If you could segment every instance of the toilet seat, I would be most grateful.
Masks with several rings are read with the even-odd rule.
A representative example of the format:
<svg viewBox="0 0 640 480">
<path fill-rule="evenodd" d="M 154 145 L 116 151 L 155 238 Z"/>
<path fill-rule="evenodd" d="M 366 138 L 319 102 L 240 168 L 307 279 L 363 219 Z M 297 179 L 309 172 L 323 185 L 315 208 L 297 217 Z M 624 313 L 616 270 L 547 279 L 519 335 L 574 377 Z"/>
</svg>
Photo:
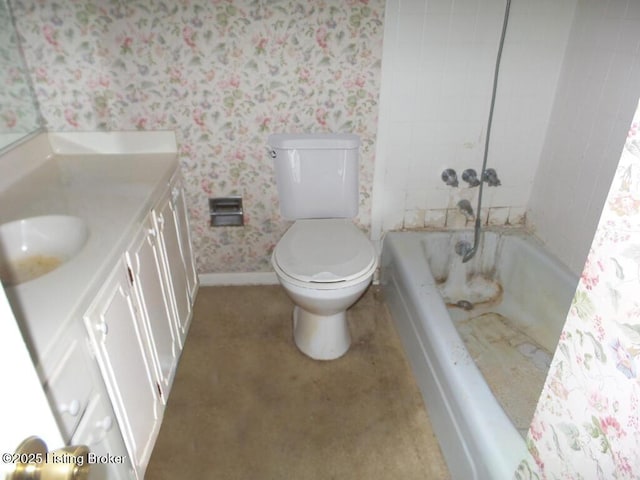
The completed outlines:
<svg viewBox="0 0 640 480">
<path fill-rule="evenodd" d="M 283 236 L 274 250 L 272 258 L 275 267 L 288 277 L 304 284 L 310 283 L 321 288 L 341 288 L 344 282 L 350 283 L 372 274 L 376 266 L 376 256 L 374 247 L 364 234 L 348 219 L 314 219 L 296 221 Z M 340 285 L 326 285 L 339 283 Z"/>
</svg>

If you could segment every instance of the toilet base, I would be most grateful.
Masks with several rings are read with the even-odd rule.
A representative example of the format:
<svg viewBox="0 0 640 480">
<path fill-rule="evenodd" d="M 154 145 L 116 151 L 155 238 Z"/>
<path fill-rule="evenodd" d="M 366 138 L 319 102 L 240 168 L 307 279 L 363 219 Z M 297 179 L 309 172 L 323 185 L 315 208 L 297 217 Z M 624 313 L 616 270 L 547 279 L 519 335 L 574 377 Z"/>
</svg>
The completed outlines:
<svg viewBox="0 0 640 480">
<path fill-rule="evenodd" d="M 326 316 L 318 315 L 304 310 L 295 305 L 293 315 L 294 339 L 296 345 L 302 353 L 316 360 L 331 360 L 339 358 L 347 352 L 350 346 L 351 340 L 346 317 L 346 311 Z"/>
</svg>

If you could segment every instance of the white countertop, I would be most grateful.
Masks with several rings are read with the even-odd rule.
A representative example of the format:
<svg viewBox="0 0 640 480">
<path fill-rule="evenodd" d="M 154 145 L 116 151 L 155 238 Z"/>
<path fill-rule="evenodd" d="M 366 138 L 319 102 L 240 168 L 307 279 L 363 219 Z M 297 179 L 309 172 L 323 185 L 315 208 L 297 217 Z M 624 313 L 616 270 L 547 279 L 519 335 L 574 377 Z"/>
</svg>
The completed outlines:
<svg viewBox="0 0 640 480">
<path fill-rule="evenodd" d="M 73 142 L 65 147 L 68 153 L 54 153 L 60 140 L 49 138 L 48 146 L 54 145 L 44 161 L 35 162 L 30 171 L 21 173 L 19 177 L 0 190 L 0 224 L 23 218 L 49 214 L 70 215 L 82 218 L 88 225 L 89 239 L 79 254 L 57 269 L 37 279 L 6 289 L 7 295 L 38 367 L 48 355 L 54 345 L 71 322 L 80 321 L 84 312 L 126 248 L 136 230 L 162 194 L 178 166 L 174 142 L 168 141 L 169 148 L 149 147 L 154 153 L 147 153 L 136 143 L 135 153 L 123 153 L 123 136 L 108 136 L 106 144 L 109 148 L 74 148 L 79 145 Z M 8 162 L 3 155 L 0 159 L 0 176 L 7 177 Z M 95 153 L 96 150 L 109 153 Z"/>
</svg>

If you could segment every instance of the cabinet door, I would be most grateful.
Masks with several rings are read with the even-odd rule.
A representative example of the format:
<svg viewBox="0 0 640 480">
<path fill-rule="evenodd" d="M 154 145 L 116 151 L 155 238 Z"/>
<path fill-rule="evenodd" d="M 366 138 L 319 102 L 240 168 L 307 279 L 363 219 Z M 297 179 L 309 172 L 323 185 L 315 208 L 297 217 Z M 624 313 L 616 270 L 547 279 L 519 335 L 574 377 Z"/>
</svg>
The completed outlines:
<svg viewBox="0 0 640 480">
<path fill-rule="evenodd" d="M 198 280 L 193 253 L 188 216 L 181 178 L 178 176 L 173 184 L 171 192 L 171 208 L 178 234 L 178 239 L 182 258 L 184 263 L 187 276 L 187 282 L 189 291 L 192 301 L 195 299 L 196 291 L 198 287 Z"/>
<path fill-rule="evenodd" d="M 139 314 L 143 321 L 149 342 L 149 350 L 161 389 L 161 394 L 164 400 L 168 394 L 179 357 L 180 345 L 174 321 L 173 303 L 170 290 L 164 282 L 166 275 L 161 251 L 162 245 L 158 231 L 154 227 L 151 218 L 147 217 L 142 228 L 135 238 L 126 253 L 127 262 L 131 271 L 133 288 L 139 307 Z"/>
<path fill-rule="evenodd" d="M 166 269 L 166 281 L 173 296 L 173 311 L 180 336 L 181 344 L 183 344 L 187 332 L 192 311 L 192 299 L 189 282 L 189 277 L 184 260 L 180 237 L 181 227 L 178 221 L 172 190 L 158 205 L 154 212 L 155 223 L 159 238 L 163 245 L 163 251 Z"/>
<path fill-rule="evenodd" d="M 94 302 L 84 316 L 85 325 L 88 330 L 103 378 L 107 387 L 129 454 L 135 469 L 141 478 L 148 462 L 160 427 L 163 406 L 160 397 L 160 389 L 146 354 L 146 336 L 137 317 L 135 305 L 130 288 L 131 278 L 124 261 L 120 261 Z"/>
</svg>

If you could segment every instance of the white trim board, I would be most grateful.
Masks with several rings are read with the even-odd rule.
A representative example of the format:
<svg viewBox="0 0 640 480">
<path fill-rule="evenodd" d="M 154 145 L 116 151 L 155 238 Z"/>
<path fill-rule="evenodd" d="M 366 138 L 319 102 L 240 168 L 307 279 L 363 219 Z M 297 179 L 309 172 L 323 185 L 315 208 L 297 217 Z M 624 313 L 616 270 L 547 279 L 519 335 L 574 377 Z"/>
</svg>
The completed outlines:
<svg viewBox="0 0 640 480">
<path fill-rule="evenodd" d="M 209 273 L 199 274 L 200 286 L 221 286 L 244 285 L 275 285 L 279 284 L 277 277 L 275 272 L 248 272 L 244 273 L 232 272 L 227 273 Z"/>
</svg>

